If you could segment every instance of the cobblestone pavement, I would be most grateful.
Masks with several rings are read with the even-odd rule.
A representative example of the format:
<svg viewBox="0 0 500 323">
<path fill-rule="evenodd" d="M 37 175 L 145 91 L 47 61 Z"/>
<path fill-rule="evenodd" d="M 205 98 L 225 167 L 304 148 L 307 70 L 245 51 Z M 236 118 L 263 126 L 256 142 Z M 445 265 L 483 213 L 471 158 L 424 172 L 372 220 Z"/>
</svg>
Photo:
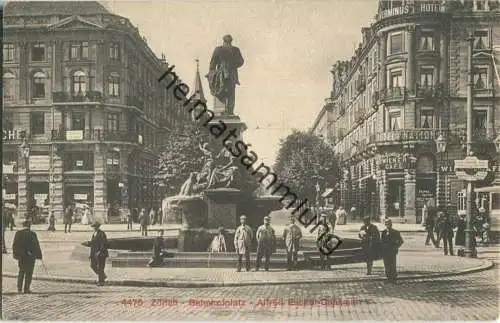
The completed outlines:
<svg viewBox="0 0 500 323">
<path fill-rule="evenodd" d="M 425 279 L 401 282 L 395 286 L 386 285 L 380 282 L 367 282 L 327 284 L 259 286 L 192 289 L 118 287 L 111 286 L 101 287 L 83 285 L 35 281 L 33 285 L 34 294 L 22 295 L 15 293 L 15 279 L 3 278 L 3 319 L 11 320 L 214 320 L 375 320 L 495 320 L 498 316 L 498 269 L 493 269 L 474 274 L 436 279 Z M 226 300 L 233 303 L 224 305 L 212 301 Z M 305 304 L 315 300 L 320 304 Z"/>
</svg>

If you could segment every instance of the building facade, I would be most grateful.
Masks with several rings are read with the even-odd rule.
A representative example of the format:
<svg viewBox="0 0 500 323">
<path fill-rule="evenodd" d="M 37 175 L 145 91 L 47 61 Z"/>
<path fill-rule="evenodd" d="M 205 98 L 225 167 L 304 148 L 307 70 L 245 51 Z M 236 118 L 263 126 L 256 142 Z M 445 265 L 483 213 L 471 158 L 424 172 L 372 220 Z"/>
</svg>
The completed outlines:
<svg viewBox="0 0 500 323">
<path fill-rule="evenodd" d="M 332 91 L 312 128 L 313 132 L 323 135 L 340 157 L 344 176 L 341 181 L 341 199 L 347 208 L 355 206 L 365 214 L 372 213 L 376 216 L 400 218 L 408 222 L 419 222 L 423 204 L 427 202 L 454 211 L 460 207 L 464 183 L 454 175 L 454 160 L 465 158 L 467 84 L 468 80 L 468 47 L 473 42 L 473 149 L 477 158 L 490 160 L 491 171 L 486 179 L 476 184 L 484 187 L 498 177 L 498 155 L 493 142 L 500 132 L 499 72 L 495 63 L 500 57 L 500 5 L 498 1 L 379 1 L 379 8 L 372 26 L 362 29 L 362 41 L 350 60 L 336 62 L 332 68 L 333 82 Z M 440 135 L 444 140 L 444 149 L 438 149 L 436 142 Z M 476 203 L 487 206 L 486 197 L 478 197 Z"/>
<path fill-rule="evenodd" d="M 18 206 L 18 216 L 22 217 L 34 206 L 43 206 L 54 211 L 57 219 L 62 216 L 64 207 L 72 202 L 91 204 L 96 215 L 104 215 L 110 205 L 123 216 L 130 208 L 150 207 L 159 200 L 159 189 L 153 185 L 159 148 L 163 143 L 165 133 L 171 127 L 190 118 L 181 104 L 158 80 L 168 66 L 164 55 L 158 58 L 128 19 L 111 13 L 98 2 L 9 2 L 4 9 L 3 72 L 3 180 L 4 200 Z"/>
</svg>

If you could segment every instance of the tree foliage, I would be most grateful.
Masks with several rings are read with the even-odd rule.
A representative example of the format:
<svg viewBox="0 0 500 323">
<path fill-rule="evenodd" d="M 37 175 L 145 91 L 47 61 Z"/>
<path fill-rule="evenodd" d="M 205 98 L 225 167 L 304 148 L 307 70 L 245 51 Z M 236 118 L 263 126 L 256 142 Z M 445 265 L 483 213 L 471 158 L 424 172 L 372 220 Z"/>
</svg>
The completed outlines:
<svg viewBox="0 0 500 323">
<path fill-rule="evenodd" d="M 203 165 L 203 152 L 199 149 L 199 145 L 204 142 L 208 142 L 210 138 L 209 133 L 204 129 L 195 124 L 189 123 L 173 129 L 167 136 L 166 144 L 162 149 L 159 160 L 159 168 L 156 178 L 158 183 L 162 183 L 168 188 L 174 188 L 177 194 L 181 186 L 188 177 L 191 172 L 200 171 Z"/>
<path fill-rule="evenodd" d="M 328 187 L 333 187 L 337 182 L 339 178 L 339 171 L 338 162 L 331 147 L 327 144 L 319 137 L 311 133 L 294 130 L 292 133 L 280 142 L 280 147 L 274 167 L 274 172 L 278 175 L 280 182 L 288 186 L 301 199 L 307 198 L 311 201 L 314 201 L 316 194 L 316 189 L 317 177 L 320 176 L 319 183 L 322 191 Z"/>
</svg>

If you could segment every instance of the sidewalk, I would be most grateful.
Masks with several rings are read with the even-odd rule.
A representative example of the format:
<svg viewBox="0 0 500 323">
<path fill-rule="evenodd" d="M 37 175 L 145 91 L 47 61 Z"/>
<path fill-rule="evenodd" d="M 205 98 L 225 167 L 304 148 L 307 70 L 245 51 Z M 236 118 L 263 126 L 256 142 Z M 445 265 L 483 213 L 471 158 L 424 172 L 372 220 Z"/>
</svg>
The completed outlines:
<svg viewBox="0 0 500 323">
<path fill-rule="evenodd" d="M 268 272 L 235 272 L 234 268 L 152 268 L 118 268 L 107 265 L 106 270 L 109 285 L 134 286 L 146 287 L 150 286 L 165 287 L 198 287 L 240 286 L 270 284 L 298 284 L 372 281 L 384 280 L 383 261 L 375 261 L 372 276 L 365 276 L 366 269 L 364 263 L 339 265 L 335 266 L 330 271 L 306 270 L 289 272 L 275 269 Z M 485 259 L 474 259 L 442 255 L 442 250 L 424 247 L 417 250 L 408 251 L 402 250 L 398 256 L 398 271 L 400 280 L 422 278 L 423 279 L 464 274 L 488 269 L 493 267 L 492 261 Z M 42 248 L 47 272 L 43 270 L 41 264 L 37 264 L 34 276 L 34 280 L 43 280 L 73 283 L 94 284 L 96 279 L 95 275 L 91 270 L 87 261 L 74 260 L 70 257 L 78 244 L 74 241 L 41 241 Z M 17 263 L 10 253 L 2 256 L 3 274 L 6 277 L 17 277 Z M 52 240 L 60 238 L 55 236 Z"/>
</svg>

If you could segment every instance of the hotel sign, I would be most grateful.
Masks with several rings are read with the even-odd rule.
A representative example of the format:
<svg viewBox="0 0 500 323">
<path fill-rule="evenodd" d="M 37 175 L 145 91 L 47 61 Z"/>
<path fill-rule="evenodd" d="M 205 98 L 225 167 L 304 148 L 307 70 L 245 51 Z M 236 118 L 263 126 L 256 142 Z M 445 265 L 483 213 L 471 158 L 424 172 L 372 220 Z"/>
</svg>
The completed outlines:
<svg viewBox="0 0 500 323">
<path fill-rule="evenodd" d="M 488 174 L 489 168 L 488 164 L 488 160 L 480 160 L 476 157 L 473 156 L 464 158 L 463 160 L 455 160 L 455 172 L 458 178 L 463 180 L 472 182 L 484 180 Z"/>
<path fill-rule="evenodd" d="M 81 130 L 70 130 L 66 131 L 66 140 L 70 141 L 77 140 L 83 140 L 83 131 Z"/>
</svg>

